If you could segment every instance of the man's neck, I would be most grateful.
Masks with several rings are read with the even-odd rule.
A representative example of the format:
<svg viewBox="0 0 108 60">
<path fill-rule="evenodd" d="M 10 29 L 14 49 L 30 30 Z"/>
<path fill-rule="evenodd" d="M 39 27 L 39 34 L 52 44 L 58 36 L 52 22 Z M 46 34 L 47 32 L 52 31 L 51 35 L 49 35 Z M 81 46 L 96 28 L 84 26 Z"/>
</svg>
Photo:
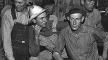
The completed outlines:
<svg viewBox="0 0 108 60">
<path fill-rule="evenodd" d="M 94 11 L 94 7 L 92 11 L 87 11 L 88 14 L 89 12 L 89 14 L 93 12 Z"/>
</svg>

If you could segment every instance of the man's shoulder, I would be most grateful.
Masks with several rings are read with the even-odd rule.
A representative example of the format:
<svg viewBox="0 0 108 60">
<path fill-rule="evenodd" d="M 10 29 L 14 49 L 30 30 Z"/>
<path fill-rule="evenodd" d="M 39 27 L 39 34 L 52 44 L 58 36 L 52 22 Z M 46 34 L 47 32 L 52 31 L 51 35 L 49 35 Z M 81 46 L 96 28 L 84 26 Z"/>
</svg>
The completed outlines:
<svg viewBox="0 0 108 60">
<path fill-rule="evenodd" d="M 69 31 L 69 26 L 66 27 L 60 31 L 62 35 L 63 34 L 67 34 Z"/>
<path fill-rule="evenodd" d="M 4 14 L 5 15 L 9 15 L 7 16 L 11 15 L 11 9 L 9 9 L 5 11 Z"/>
<path fill-rule="evenodd" d="M 97 9 L 94 9 L 93 12 L 95 13 L 99 13 L 101 12 Z"/>
<path fill-rule="evenodd" d="M 88 25 L 84 25 L 83 28 L 84 26 L 84 31 L 88 33 L 92 33 L 93 32 L 95 28 L 92 27 Z"/>
<path fill-rule="evenodd" d="M 7 11 L 11 12 L 9 10 L 11 9 L 11 5 L 8 5 L 4 6 L 4 7 L 1 12 L 1 16 L 2 15 L 4 14 L 7 13 Z"/>
<path fill-rule="evenodd" d="M 99 10 L 94 8 L 93 10 L 95 11 L 99 11 Z"/>
</svg>

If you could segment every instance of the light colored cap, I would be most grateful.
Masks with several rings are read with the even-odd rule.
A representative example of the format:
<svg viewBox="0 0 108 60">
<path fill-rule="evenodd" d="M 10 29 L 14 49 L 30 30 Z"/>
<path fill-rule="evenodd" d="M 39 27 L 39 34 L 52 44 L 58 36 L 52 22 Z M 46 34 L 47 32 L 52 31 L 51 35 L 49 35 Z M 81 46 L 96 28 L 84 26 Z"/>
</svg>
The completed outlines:
<svg viewBox="0 0 108 60">
<path fill-rule="evenodd" d="M 30 7 L 29 11 L 30 15 L 30 20 L 31 20 L 36 17 L 40 15 L 41 13 L 46 12 L 44 11 L 46 10 L 41 7 L 36 5 L 32 5 L 34 6 Z"/>
</svg>

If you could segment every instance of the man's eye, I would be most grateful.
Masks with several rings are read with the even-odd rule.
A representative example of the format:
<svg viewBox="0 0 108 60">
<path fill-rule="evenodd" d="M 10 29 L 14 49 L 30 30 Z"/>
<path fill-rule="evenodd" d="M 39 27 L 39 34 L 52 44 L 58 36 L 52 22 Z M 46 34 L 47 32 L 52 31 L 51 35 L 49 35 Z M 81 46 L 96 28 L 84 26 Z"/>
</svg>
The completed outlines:
<svg viewBox="0 0 108 60">
<path fill-rule="evenodd" d="M 40 18 L 43 19 L 45 17 Z"/>
</svg>

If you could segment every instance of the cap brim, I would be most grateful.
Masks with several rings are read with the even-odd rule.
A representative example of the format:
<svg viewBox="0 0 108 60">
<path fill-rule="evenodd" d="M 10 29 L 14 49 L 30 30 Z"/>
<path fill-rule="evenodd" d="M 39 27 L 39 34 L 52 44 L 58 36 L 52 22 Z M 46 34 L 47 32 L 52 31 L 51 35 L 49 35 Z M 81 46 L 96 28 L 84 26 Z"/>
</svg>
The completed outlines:
<svg viewBox="0 0 108 60">
<path fill-rule="evenodd" d="M 35 18 L 46 11 L 45 8 L 41 13 L 37 14 L 31 16 L 30 19 L 31 20 Z"/>
</svg>

